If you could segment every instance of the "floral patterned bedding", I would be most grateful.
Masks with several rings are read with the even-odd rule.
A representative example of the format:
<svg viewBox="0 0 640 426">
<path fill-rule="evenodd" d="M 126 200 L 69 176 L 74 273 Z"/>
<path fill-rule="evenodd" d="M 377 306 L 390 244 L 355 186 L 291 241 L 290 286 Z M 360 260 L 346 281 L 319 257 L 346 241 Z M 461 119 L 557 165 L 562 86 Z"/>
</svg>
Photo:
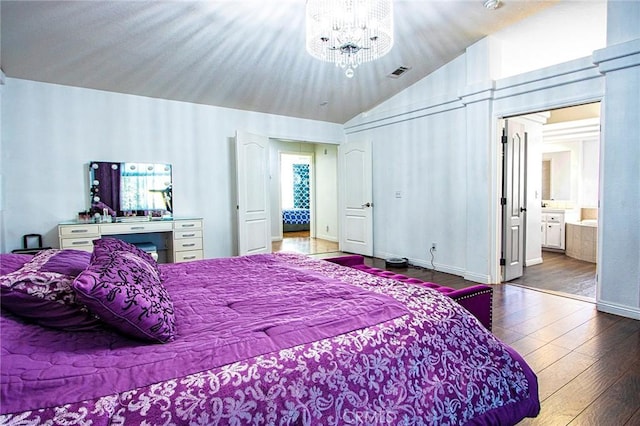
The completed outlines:
<svg viewBox="0 0 640 426">
<path fill-rule="evenodd" d="M 515 424 L 525 416 L 535 416 L 539 410 L 536 377 L 520 356 L 493 336 L 466 310 L 439 292 L 420 286 L 413 286 L 320 260 L 294 254 L 273 254 L 165 265 L 160 265 L 165 285 L 174 302 L 178 338 L 167 344 L 140 343 L 107 329 L 84 332 L 64 332 L 24 323 L 3 311 L 2 320 L 2 394 L 0 424 L 93 424 L 162 424 L 277 424 L 330 425 L 353 424 Z M 48 386 L 55 395 L 39 400 L 16 384 L 16 378 Z M 55 351 L 35 351 L 43 334 L 55 340 Z M 275 283 L 286 282 L 282 304 L 273 304 Z M 325 292 L 338 316 L 322 316 Z M 236 325 L 238 317 L 253 318 L 250 332 Z M 219 310 L 214 323 L 208 323 L 200 309 Z M 7 401 L 26 400 L 18 411 L 6 411 Z M 347 305 L 337 304 L 346 294 L 355 295 Z M 310 285 L 322 288 L 319 293 L 309 293 Z M 300 316 L 312 317 L 311 323 L 301 321 Z"/>
</svg>

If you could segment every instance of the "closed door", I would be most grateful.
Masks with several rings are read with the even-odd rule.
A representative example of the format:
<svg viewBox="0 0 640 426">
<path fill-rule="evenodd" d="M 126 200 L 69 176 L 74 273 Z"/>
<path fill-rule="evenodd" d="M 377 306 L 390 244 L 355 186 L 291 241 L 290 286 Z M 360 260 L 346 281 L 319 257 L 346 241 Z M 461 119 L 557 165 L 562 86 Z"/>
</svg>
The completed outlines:
<svg viewBox="0 0 640 426">
<path fill-rule="evenodd" d="M 372 187 L 371 142 L 367 140 L 351 140 L 339 148 L 340 167 L 339 171 L 341 191 L 340 196 L 341 227 L 340 232 L 340 250 L 369 256 L 373 256 L 373 212 Z"/>
</svg>

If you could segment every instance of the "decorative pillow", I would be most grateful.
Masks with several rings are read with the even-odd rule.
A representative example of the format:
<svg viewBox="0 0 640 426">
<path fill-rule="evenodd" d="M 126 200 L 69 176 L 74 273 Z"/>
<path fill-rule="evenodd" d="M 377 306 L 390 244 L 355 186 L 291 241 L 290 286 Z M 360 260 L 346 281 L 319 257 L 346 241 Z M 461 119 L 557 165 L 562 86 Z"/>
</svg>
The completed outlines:
<svg viewBox="0 0 640 426">
<path fill-rule="evenodd" d="M 14 314 L 43 326 L 71 331 L 92 330 L 100 327 L 100 320 L 76 299 L 76 295 L 71 286 L 75 276 L 58 272 L 53 259 L 60 255 L 63 262 L 65 257 L 74 255 L 61 255 L 65 250 L 46 250 L 39 253 L 17 270 L 8 274 L 0 276 L 0 302 L 3 308 Z M 66 267 L 61 269 L 68 270 L 69 263 Z M 53 263 L 47 267 L 49 261 Z"/>
<path fill-rule="evenodd" d="M 77 277 L 73 284 L 77 297 L 93 311 L 100 316 L 101 320 L 123 333 L 133 337 L 149 341 L 168 342 L 175 338 L 175 321 L 173 304 L 168 293 L 162 283 L 155 262 L 151 263 L 130 251 L 116 250 L 111 252 L 93 256 L 89 267 Z"/>
<path fill-rule="evenodd" d="M 44 272 L 52 272 L 71 276 L 75 277 L 81 273 L 89 265 L 92 253 L 83 251 L 70 249 L 61 250 L 53 249 L 38 252 L 33 259 L 36 261 L 43 256 L 47 256 L 48 260 L 41 266 L 40 270 Z M 53 251 L 53 255 L 48 254 Z"/>
<path fill-rule="evenodd" d="M 132 244 L 116 238 L 108 238 L 97 239 L 93 241 L 93 259 L 97 257 L 117 251 L 122 251 L 129 252 L 136 255 L 144 260 L 154 267 L 157 272 L 157 263 L 150 254 Z"/>
</svg>

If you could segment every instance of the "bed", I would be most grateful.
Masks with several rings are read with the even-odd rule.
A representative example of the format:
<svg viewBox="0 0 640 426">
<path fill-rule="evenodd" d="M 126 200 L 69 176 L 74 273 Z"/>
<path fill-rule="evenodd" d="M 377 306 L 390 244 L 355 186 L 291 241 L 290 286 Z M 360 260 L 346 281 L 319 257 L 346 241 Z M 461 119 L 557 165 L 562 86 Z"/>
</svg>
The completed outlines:
<svg viewBox="0 0 640 426">
<path fill-rule="evenodd" d="M 282 213 L 283 227 L 283 232 L 306 231 L 310 230 L 310 210 L 307 208 L 291 208 L 289 209 L 283 209 Z"/>
<path fill-rule="evenodd" d="M 92 256 L 71 250 L 52 250 L 32 255 L 0 255 L 2 294 L 1 424 L 57 425 L 160 424 L 287 424 L 304 425 L 367 424 L 514 424 L 526 417 L 536 416 L 540 408 L 535 375 L 523 359 L 484 328 L 477 319 L 445 295 L 423 286 L 411 285 L 302 255 L 282 253 L 205 260 L 178 264 L 152 264 L 148 257 L 123 243 L 97 243 Z M 70 289 L 78 318 L 44 313 L 43 303 L 63 305 L 62 299 L 29 301 L 30 305 L 10 306 L 22 284 Z M 119 300 L 136 315 L 110 318 L 118 310 L 108 303 Z M 144 292 L 129 291 L 142 286 Z"/>
</svg>

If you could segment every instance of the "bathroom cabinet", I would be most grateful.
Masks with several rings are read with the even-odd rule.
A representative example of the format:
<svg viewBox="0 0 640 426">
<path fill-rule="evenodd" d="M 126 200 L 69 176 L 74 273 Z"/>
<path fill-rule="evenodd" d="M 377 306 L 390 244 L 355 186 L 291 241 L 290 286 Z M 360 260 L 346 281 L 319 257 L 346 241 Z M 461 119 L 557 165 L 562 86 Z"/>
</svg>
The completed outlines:
<svg viewBox="0 0 640 426">
<path fill-rule="evenodd" d="M 541 217 L 541 239 L 543 248 L 558 250 L 565 250 L 565 215 L 564 211 L 557 210 L 543 210 Z"/>
</svg>

